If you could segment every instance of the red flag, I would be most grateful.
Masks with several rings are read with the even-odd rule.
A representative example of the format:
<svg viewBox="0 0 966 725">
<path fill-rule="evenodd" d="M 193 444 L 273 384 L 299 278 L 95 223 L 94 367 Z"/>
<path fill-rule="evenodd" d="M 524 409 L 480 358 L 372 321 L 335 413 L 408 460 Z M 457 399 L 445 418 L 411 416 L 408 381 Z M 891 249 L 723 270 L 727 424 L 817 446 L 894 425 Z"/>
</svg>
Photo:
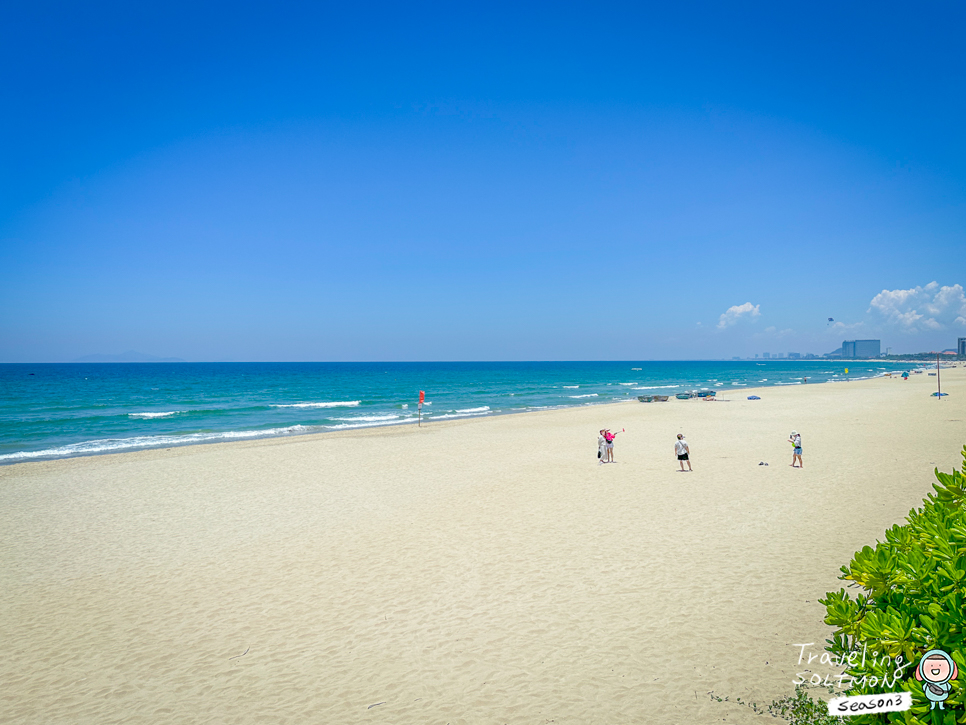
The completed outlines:
<svg viewBox="0 0 966 725">
<path fill-rule="evenodd" d="M 422 404 L 425 398 L 425 394 L 423 390 L 419 391 L 419 403 Z"/>
</svg>

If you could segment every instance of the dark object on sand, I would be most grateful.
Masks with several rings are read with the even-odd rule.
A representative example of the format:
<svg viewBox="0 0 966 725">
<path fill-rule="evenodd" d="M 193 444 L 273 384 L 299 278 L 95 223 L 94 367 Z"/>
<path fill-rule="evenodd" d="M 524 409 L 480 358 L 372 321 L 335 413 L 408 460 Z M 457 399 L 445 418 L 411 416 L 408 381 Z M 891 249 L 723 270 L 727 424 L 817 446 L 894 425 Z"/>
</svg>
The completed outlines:
<svg viewBox="0 0 966 725">
<path fill-rule="evenodd" d="M 763 462 L 763 461 L 758 464 L 760 466 L 767 466 L 770 465 L 766 462 Z"/>
<path fill-rule="evenodd" d="M 754 395 L 750 396 L 748 396 L 747 400 L 758 400 L 762 399 L 758 396 Z"/>
</svg>

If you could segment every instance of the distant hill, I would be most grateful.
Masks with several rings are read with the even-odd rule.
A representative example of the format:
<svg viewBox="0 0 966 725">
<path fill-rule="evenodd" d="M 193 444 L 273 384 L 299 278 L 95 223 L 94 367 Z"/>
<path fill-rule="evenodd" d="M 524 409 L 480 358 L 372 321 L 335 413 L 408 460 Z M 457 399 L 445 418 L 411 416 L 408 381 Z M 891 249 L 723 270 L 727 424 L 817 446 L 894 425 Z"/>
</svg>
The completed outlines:
<svg viewBox="0 0 966 725">
<path fill-rule="evenodd" d="M 75 359 L 73 362 L 78 363 L 154 363 L 161 362 L 165 363 L 186 362 L 182 359 L 173 357 L 167 358 L 163 358 L 145 354 L 133 350 L 118 354 L 94 354 Z"/>
</svg>

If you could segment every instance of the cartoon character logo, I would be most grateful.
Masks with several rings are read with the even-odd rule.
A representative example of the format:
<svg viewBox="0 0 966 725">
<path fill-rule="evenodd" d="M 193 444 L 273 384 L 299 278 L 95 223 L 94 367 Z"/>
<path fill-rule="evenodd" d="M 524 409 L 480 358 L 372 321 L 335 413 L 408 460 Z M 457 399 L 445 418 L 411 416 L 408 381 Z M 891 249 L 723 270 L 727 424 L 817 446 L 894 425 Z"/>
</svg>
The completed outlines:
<svg viewBox="0 0 966 725">
<path fill-rule="evenodd" d="M 938 649 L 934 649 L 925 653 L 921 659 L 916 671 L 916 679 L 922 682 L 923 693 L 930 702 L 933 710 L 938 703 L 939 709 L 944 709 L 944 702 L 949 696 L 952 687 L 949 681 L 957 678 L 958 668 L 948 653 Z"/>
</svg>

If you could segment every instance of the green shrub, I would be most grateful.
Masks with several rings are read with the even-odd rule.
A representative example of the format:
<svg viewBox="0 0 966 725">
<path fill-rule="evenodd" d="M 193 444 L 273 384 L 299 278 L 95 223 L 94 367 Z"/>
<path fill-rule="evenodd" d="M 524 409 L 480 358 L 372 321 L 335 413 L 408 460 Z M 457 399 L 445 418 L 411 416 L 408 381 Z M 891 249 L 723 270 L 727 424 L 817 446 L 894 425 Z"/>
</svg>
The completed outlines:
<svg viewBox="0 0 966 725">
<path fill-rule="evenodd" d="M 784 697 L 764 707 L 752 702 L 745 702 L 739 697 L 732 701 L 729 697 L 721 697 L 710 692 L 711 699 L 718 702 L 731 702 L 747 707 L 757 715 L 769 715 L 774 718 L 779 718 L 793 725 L 847 725 L 847 721 L 842 718 L 830 716 L 827 710 L 827 703 L 821 699 L 811 699 L 808 686 L 800 685 L 795 688 L 795 695 Z"/>
<path fill-rule="evenodd" d="M 966 674 L 966 495 L 966 445 L 962 471 L 946 474 L 935 471 L 938 481 L 920 509 L 912 509 L 904 525 L 896 525 L 885 532 L 885 541 L 857 552 L 848 567 L 842 567 L 841 578 L 864 590 L 853 597 L 845 589 L 830 593 L 820 602 L 826 606 L 826 623 L 837 628 L 825 649 L 846 666 L 848 695 L 903 691 L 914 694 L 911 711 L 853 717 L 848 723 L 903 723 L 910 725 L 966 723 L 966 696 L 963 685 Z M 921 655 L 933 647 L 951 653 L 959 668 L 960 676 L 952 682 L 952 690 L 943 710 L 931 710 L 914 675 Z M 863 665 L 858 656 L 863 650 L 867 654 Z"/>
<path fill-rule="evenodd" d="M 821 699 L 812 699 L 805 687 L 797 685 L 794 696 L 788 696 L 772 703 L 766 711 L 774 717 L 783 719 L 791 725 L 842 725 L 849 722 L 845 719 L 828 715 L 827 703 Z"/>
</svg>

